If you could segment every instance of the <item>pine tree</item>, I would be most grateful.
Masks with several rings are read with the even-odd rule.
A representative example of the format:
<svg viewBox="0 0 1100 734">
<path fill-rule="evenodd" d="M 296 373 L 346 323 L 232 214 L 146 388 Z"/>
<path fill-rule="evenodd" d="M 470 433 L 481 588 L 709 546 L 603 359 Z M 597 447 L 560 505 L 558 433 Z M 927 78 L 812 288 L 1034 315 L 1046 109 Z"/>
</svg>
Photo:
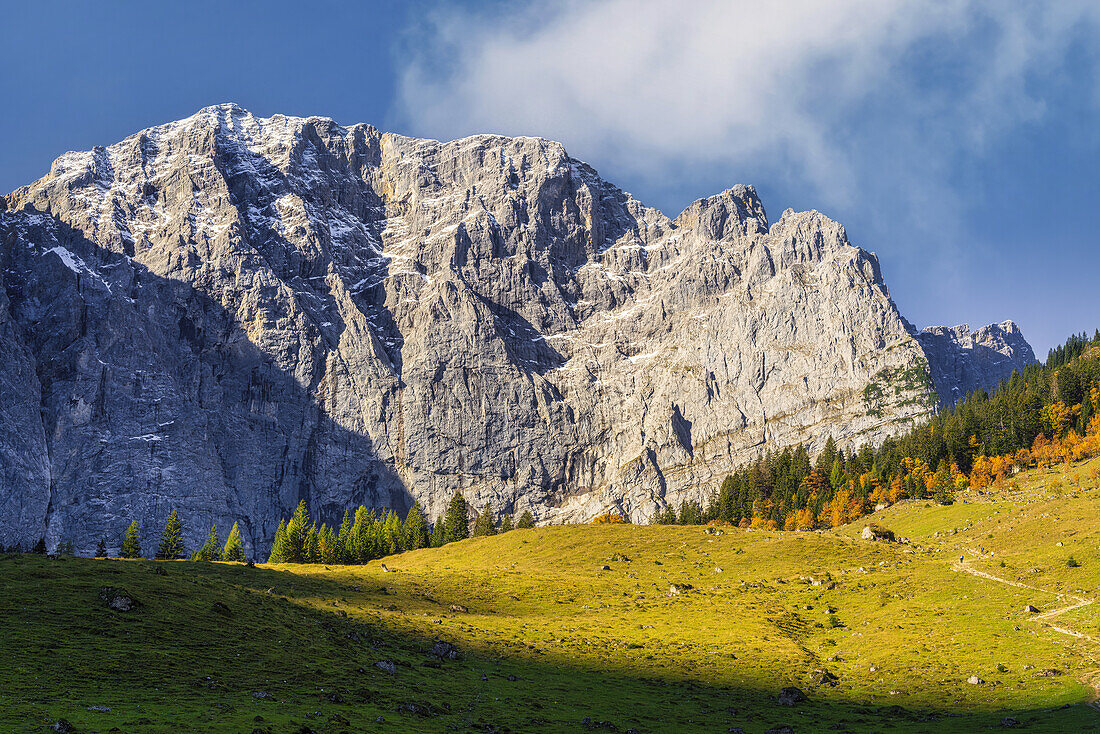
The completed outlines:
<svg viewBox="0 0 1100 734">
<path fill-rule="evenodd" d="M 414 502 L 406 517 L 404 525 L 404 534 L 408 551 L 428 547 L 429 538 L 426 520 L 420 506 L 419 502 Z"/>
<path fill-rule="evenodd" d="M 491 536 L 496 534 L 495 520 L 493 512 L 487 504 L 481 512 L 477 514 L 474 525 L 473 536 L 478 537 Z"/>
<path fill-rule="evenodd" d="M 106 558 L 108 554 L 106 545 L 105 540 L 101 538 L 98 543 L 96 548 L 95 555 L 96 558 Z"/>
<path fill-rule="evenodd" d="M 352 523 L 350 511 L 346 507 L 337 538 L 339 553 L 339 563 L 350 563 L 353 561 L 351 551 L 351 541 Z"/>
<path fill-rule="evenodd" d="M 221 543 L 215 526 L 212 526 L 209 534 L 203 546 L 197 550 L 192 556 L 192 561 L 204 561 L 211 562 L 221 559 Z"/>
<path fill-rule="evenodd" d="M 430 546 L 433 548 L 437 548 L 441 547 L 446 543 L 444 523 L 444 517 L 440 516 L 434 524 L 432 530 L 430 540 Z"/>
<path fill-rule="evenodd" d="M 502 517 L 500 529 L 500 532 L 503 533 L 513 530 L 514 526 L 512 514 L 506 514 Z"/>
<path fill-rule="evenodd" d="M 444 520 L 444 535 L 447 543 L 469 538 L 469 530 L 468 507 L 466 502 L 461 493 L 456 491 L 448 507 Z"/>
<path fill-rule="evenodd" d="M 141 554 L 139 532 L 139 523 L 135 520 L 130 523 L 126 532 L 124 540 L 121 547 L 120 554 L 121 558 L 140 558 Z"/>
<path fill-rule="evenodd" d="M 288 562 L 287 549 L 287 540 L 286 536 L 287 524 L 284 517 L 280 522 L 275 534 L 271 548 L 268 563 L 284 563 Z"/>
<path fill-rule="evenodd" d="M 222 560 L 232 562 L 245 562 L 246 559 L 238 524 L 234 522 L 222 552 Z"/>
<path fill-rule="evenodd" d="M 184 551 L 182 532 L 182 527 L 175 510 L 172 510 L 169 516 L 162 534 L 156 557 L 161 560 L 173 560 L 182 556 Z"/>
<path fill-rule="evenodd" d="M 535 521 L 529 509 L 522 514 L 516 526 L 519 529 L 535 528 Z"/>
</svg>

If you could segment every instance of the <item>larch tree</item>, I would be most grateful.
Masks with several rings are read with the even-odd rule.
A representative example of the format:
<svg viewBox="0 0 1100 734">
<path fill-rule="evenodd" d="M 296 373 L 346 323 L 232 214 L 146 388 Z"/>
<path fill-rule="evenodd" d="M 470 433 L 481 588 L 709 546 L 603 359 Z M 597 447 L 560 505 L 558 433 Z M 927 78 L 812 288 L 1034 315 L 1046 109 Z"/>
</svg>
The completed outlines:
<svg viewBox="0 0 1100 734">
<path fill-rule="evenodd" d="M 238 524 L 234 522 L 222 552 L 222 560 L 233 562 L 245 562 L 246 559 Z"/>
<path fill-rule="evenodd" d="M 140 527 L 138 521 L 134 520 L 129 524 L 119 555 L 123 558 L 141 558 L 140 539 Z"/>
<path fill-rule="evenodd" d="M 473 536 L 478 537 L 491 536 L 496 534 L 495 519 L 494 514 L 489 506 L 485 505 L 477 515 L 474 523 Z"/>
<path fill-rule="evenodd" d="M 216 526 L 212 526 L 207 538 L 202 547 L 198 548 L 192 556 L 192 561 L 205 561 L 209 562 L 221 559 L 221 542 L 217 532 Z"/>
</svg>

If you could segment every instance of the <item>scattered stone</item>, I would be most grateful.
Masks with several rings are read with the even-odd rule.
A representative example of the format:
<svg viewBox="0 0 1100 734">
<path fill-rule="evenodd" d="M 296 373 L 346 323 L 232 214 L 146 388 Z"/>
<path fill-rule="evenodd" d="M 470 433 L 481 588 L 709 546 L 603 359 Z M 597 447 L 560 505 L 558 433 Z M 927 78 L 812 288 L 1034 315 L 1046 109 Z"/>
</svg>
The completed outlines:
<svg viewBox="0 0 1100 734">
<path fill-rule="evenodd" d="M 609 571 L 611 570 L 610 566 L 606 565 L 602 565 L 600 568 L 600 570 L 605 571 Z"/>
<path fill-rule="evenodd" d="M 258 690 L 251 693 L 254 699 L 261 700 L 273 700 L 274 696 L 267 692 L 263 690 Z"/>
<path fill-rule="evenodd" d="M 388 660 L 382 660 L 375 663 L 375 667 L 389 674 L 396 674 L 396 665 L 392 661 Z"/>
<path fill-rule="evenodd" d="M 1024 611 L 1026 613 L 1037 613 L 1041 610 L 1032 605 L 1029 604 L 1025 606 Z"/>
<path fill-rule="evenodd" d="M 87 710 L 93 712 L 109 712 L 112 710 L 108 707 L 100 705 L 92 706 L 87 707 Z"/>
<path fill-rule="evenodd" d="M 218 614 L 225 616 L 231 616 L 231 612 L 228 606 L 224 603 L 220 601 L 216 601 L 212 603 L 212 611 Z"/>
<path fill-rule="evenodd" d="M 379 723 L 385 723 L 386 719 L 381 715 L 376 718 L 376 722 Z"/>
<path fill-rule="evenodd" d="M 511 682 L 517 681 L 518 677 L 513 674 L 511 674 L 507 676 L 507 680 Z"/>
<path fill-rule="evenodd" d="M 449 608 L 450 612 L 455 613 L 468 613 L 469 609 L 465 606 L 460 604 L 451 604 Z"/>
<path fill-rule="evenodd" d="M 342 704 L 345 702 L 342 696 L 337 692 L 333 692 L 326 697 L 331 703 L 336 704 Z"/>
<path fill-rule="evenodd" d="M 1001 719 L 1000 726 L 1003 728 L 1016 728 L 1020 726 L 1020 722 L 1015 718 L 1010 716 L 1007 716 Z"/>
<path fill-rule="evenodd" d="M 880 525 L 872 523 L 866 526 L 861 533 L 861 538 L 865 540 L 876 541 L 894 542 L 896 540 L 895 535 L 892 531 Z"/>
<path fill-rule="evenodd" d="M 1057 545 L 1055 546 L 1059 547 L 1063 547 L 1063 543 L 1061 542 L 1059 542 L 1055 544 Z"/>
<path fill-rule="evenodd" d="M 112 587 L 105 587 L 100 589 L 99 596 L 100 600 L 104 601 L 109 608 L 116 611 L 127 612 L 135 608 L 138 604 L 125 590 Z"/>
<path fill-rule="evenodd" d="M 349 725 L 350 721 L 345 717 L 338 713 L 334 713 L 327 719 L 331 723 L 341 725 Z"/>
<path fill-rule="evenodd" d="M 75 727 L 68 721 L 62 718 L 57 721 L 51 728 L 54 731 L 63 734 L 70 734 L 77 731 Z"/>
<path fill-rule="evenodd" d="M 1031 677 L 1036 678 L 1040 678 L 1055 677 L 1063 675 L 1063 671 L 1056 669 L 1042 669 L 1034 673 L 1033 673 Z"/>
<path fill-rule="evenodd" d="M 777 698 L 778 704 L 786 706 L 793 706 L 798 703 L 804 702 L 808 700 L 805 692 L 799 688 L 791 686 L 782 688 Z"/>
<path fill-rule="evenodd" d="M 976 675 L 972 675 L 966 679 L 966 683 L 973 685 L 981 685 L 985 683 L 985 681 Z"/>
<path fill-rule="evenodd" d="M 628 562 L 626 563 L 632 562 L 630 558 L 621 553 L 617 553 L 610 559 L 614 562 Z"/>
<path fill-rule="evenodd" d="M 458 650 L 450 643 L 440 641 L 436 641 L 431 650 L 431 654 L 441 659 L 455 660 L 458 656 Z"/>
<path fill-rule="evenodd" d="M 788 725 L 781 725 L 765 730 L 765 734 L 794 734 L 794 728 Z"/>
<path fill-rule="evenodd" d="M 833 687 L 837 685 L 840 679 L 834 674 L 827 670 L 816 670 L 812 676 L 812 681 L 815 686 L 828 686 Z"/>
<path fill-rule="evenodd" d="M 670 585 L 669 596 L 679 595 L 693 588 L 692 585 L 684 583 L 679 583 Z"/>
<path fill-rule="evenodd" d="M 427 717 L 431 715 L 431 711 L 430 707 L 412 702 L 407 702 L 397 706 L 397 712 L 400 713 L 411 714 L 423 717 Z"/>
</svg>

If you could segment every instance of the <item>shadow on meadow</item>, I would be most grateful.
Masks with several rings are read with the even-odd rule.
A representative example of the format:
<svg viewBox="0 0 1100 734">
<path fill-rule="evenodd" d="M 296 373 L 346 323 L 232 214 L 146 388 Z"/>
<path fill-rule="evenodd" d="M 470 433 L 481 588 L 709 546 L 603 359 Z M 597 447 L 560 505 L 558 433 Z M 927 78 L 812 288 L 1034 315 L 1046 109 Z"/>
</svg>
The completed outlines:
<svg viewBox="0 0 1100 734">
<path fill-rule="evenodd" d="M 999 727 L 1002 716 L 1013 715 L 1031 731 L 1088 730 L 1095 712 L 1083 706 L 1032 712 L 971 712 L 950 709 L 919 711 L 847 700 L 826 689 L 808 690 L 809 700 L 789 707 L 777 705 L 775 689 L 714 687 L 703 680 L 622 675 L 539 659 L 536 653 L 501 657 L 460 649 L 453 660 L 445 643 L 455 641 L 402 631 L 372 611 L 422 595 L 416 585 L 395 574 L 382 585 L 333 570 L 333 581 L 269 568 L 183 562 L 101 561 L 8 555 L 0 559 L 0 726 L 9 731 L 47 731 L 47 725 L 63 717 L 81 732 L 237 731 L 282 732 L 403 731 L 725 731 L 733 726 L 760 733 L 788 724 L 795 731 L 973 731 Z M 131 596 L 137 606 L 130 612 L 111 611 L 100 595 L 108 587 Z"/>
</svg>

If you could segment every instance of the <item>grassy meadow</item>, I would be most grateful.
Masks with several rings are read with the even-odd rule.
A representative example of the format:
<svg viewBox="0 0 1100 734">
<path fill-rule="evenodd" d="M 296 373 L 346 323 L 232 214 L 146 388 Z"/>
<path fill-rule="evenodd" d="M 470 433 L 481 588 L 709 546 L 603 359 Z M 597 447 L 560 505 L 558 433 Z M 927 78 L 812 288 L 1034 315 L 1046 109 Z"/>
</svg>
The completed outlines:
<svg viewBox="0 0 1100 734">
<path fill-rule="evenodd" d="M 777 532 L 668 526 L 595 525 L 536 528 L 392 556 L 363 566 L 288 565 L 248 567 L 240 564 L 103 560 L 12 555 L 0 557 L 0 731 L 43 731 L 63 718 L 78 732 L 435 732 L 726 731 L 735 726 L 753 734 L 789 725 L 793 731 L 906 732 L 999 731 L 1008 716 L 1030 732 L 1100 731 L 1100 713 L 1089 705 L 1100 664 L 1100 608 L 1090 602 L 1100 579 L 1100 491 L 1088 479 L 1088 463 L 1057 470 L 1028 472 L 1005 487 L 963 493 L 951 507 L 908 500 L 835 532 Z M 908 541 L 891 545 L 858 538 L 868 519 L 878 522 Z M 104 587 L 123 590 L 139 604 L 129 612 L 111 610 L 100 597 Z M 784 707 L 775 699 L 785 685 L 804 689 L 807 701 Z"/>
</svg>

